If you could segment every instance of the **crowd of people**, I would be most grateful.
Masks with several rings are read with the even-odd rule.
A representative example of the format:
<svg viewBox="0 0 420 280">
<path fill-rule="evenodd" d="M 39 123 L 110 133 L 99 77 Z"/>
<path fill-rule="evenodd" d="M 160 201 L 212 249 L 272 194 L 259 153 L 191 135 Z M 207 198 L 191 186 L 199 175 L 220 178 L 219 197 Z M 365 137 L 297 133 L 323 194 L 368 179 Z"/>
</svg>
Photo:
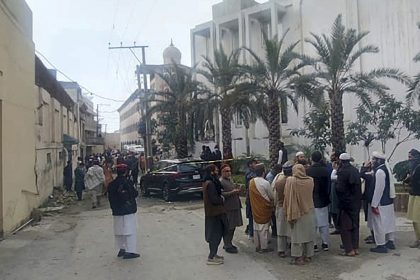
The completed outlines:
<svg viewBox="0 0 420 280">
<path fill-rule="evenodd" d="M 315 151 L 308 160 L 303 152 L 298 152 L 293 162 L 279 156 L 279 162 L 266 172 L 264 164 L 251 159 L 248 163 L 248 169 L 245 175 L 246 204 L 246 215 L 248 222 L 245 233 L 253 240 L 256 252 L 265 253 L 275 250 L 269 246 L 270 234 L 276 238 L 278 257 L 292 256 L 292 264 L 303 265 L 311 261 L 315 251 L 330 251 L 330 234 L 340 234 L 342 255 L 346 257 L 355 257 L 360 254 L 359 241 L 360 211 L 364 210 L 366 223 L 372 234 L 363 240 L 368 244 L 374 244 L 370 251 L 374 253 L 385 253 L 396 249 L 395 235 L 396 227 L 395 223 L 394 200 L 396 196 L 394 179 L 384 153 L 373 152 L 371 160 L 364 162 L 359 171 L 352 163 L 353 159 L 349 154 L 336 152 L 331 155 L 329 163 L 325 161 L 322 153 Z M 211 164 L 206 167 L 207 176 L 203 186 L 203 196 L 205 212 L 205 238 L 209 245 L 210 252 L 207 259 L 207 264 L 224 264 L 224 257 L 217 254 L 219 245 L 223 238 L 225 251 L 229 253 L 238 253 L 238 248 L 232 244 L 235 228 L 243 224 L 241 212 L 240 189 L 232 180 L 230 164 L 219 165 Z M 406 181 L 411 187 L 409 196 L 408 219 L 412 220 L 416 239 L 409 247 L 420 248 L 420 152 L 412 148 L 408 155 L 410 171 Z"/>
</svg>

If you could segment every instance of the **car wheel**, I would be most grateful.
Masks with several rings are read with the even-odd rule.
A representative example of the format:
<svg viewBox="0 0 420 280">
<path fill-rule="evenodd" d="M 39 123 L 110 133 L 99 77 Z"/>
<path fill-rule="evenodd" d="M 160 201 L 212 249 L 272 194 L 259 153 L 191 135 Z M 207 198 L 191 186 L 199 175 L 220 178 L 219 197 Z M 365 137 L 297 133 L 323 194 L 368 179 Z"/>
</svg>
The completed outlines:
<svg viewBox="0 0 420 280">
<path fill-rule="evenodd" d="M 146 186 L 145 185 L 143 181 L 140 182 L 140 187 L 141 195 L 144 197 L 150 196 L 150 192 Z"/>
<path fill-rule="evenodd" d="M 167 202 L 171 201 L 173 199 L 173 195 L 170 192 L 169 187 L 167 183 L 165 183 L 162 190 L 162 195 L 163 199 Z"/>
</svg>

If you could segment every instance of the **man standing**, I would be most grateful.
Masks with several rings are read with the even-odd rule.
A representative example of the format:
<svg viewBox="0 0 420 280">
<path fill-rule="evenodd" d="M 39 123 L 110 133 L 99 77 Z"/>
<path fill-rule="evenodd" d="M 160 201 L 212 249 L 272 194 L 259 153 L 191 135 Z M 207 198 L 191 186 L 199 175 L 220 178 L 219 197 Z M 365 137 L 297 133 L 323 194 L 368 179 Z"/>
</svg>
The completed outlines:
<svg viewBox="0 0 420 280">
<path fill-rule="evenodd" d="M 273 251 L 273 248 L 268 248 L 269 229 L 271 223 L 271 219 L 273 211 L 273 203 L 274 199 L 272 191 L 270 185 L 270 183 L 263 178 L 264 172 L 265 172 L 263 164 L 258 164 L 255 168 L 255 173 L 256 177 L 250 181 L 249 188 L 249 194 L 253 217 L 254 223 L 253 225 L 254 229 L 254 242 L 256 247 L 256 251 L 261 253 Z"/>
<path fill-rule="evenodd" d="M 330 173 L 331 177 L 330 178 L 330 200 L 329 213 L 332 219 L 334 226 L 335 230 L 331 233 L 332 235 L 336 234 L 340 234 L 338 223 L 338 212 L 339 214 L 338 205 L 338 200 L 336 190 L 336 183 L 337 179 L 336 172 L 337 172 L 340 153 L 334 151 L 330 157 L 331 162 Z"/>
<path fill-rule="evenodd" d="M 329 250 L 329 233 L 328 210 L 328 206 L 330 202 L 329 195 L 330 174 L 326 166 L 322 160 L 322 155 L 320 151 L 316 151 L 311 154 L 312 164 L 307 171 L 307 175 L 313 178 L 314 182 L 313 196 L 313 200 L 315 209 L 316 225 L 317 232 L 319 231 L 321 237 L 322 243 L 322 250 L 327 251 Z M 315 243 L 315 251 L 318 251 L 318 247 Z"/>
<path fill-rule="evenodd" d="M 253 159 L 247 162 L 248 169 L 245 174 L 245 181 L 246 201 L 245 200 L 246 208 L 246 217 L 248 220 L 248 224 L 246 228 L 245 233 L 249 235 L 249 237 L 253 237 L 254 233 L 253 226 L 253 219 L 251 205 L 249 197 L 249 184 L 250 180 L 256 177 L 255 172 L 255 167 L 257 163 L 258 162 L 254 159 Z"/>
<path fill-rule="evenodd" d="M 138 192 L 134 187 L 132 182 L 126 178 L 128 171 L 128 166 L 124 164 L 116 165 L 117 173 L 117 177 L 109 184 L 108 191 L 108 197 L 113 216 L 114 234 L 116 246 L 119 250 L 117 257 L 123 257 L 123 259 L 131 259 L 141 257 L 137 252 L 137 219 L 136 214 L 137 210 L 136 197 L 138 196 Z"/>
<path fill-rule="evenodd" d="M 408 219 L 413 222 L 414 231 L 416 236 L 416 239 L 413 244 L 410 245 L 411 248 L 420 248 L 420 151 L 413 149 L 409 152 L 408 156 L 410 168 L 410 172 L 408 180 L 411 186 L 409 196 L 408 210 L 407 215 Z"/>
<path fill-rule="evenodd" d="M 288 153 L 285 147 L 284 148 L 284 143 L 282 142 L 280 142 L 280 146 L 278 158 L 277 164 L 281 164 L 281 165 L 285 163 L 286 161 L 287 163 L 288 157 Z"/>
<path fill-rule="evenodd" d="M 218 176 L 219 173 L 216 165 L 211 164 L 206 167 L 207 176 L 203 185 L 203 198 L 205 214 L 205 238 L 209 245 L 209 250 L 210 250 L 207 261 L 207 265 L 219 265 L 224 263 L 224 257 L 217 255 L 218 247 L 221 241 L 222 237 L 226 235 L 228 226 L 226 211 L 224 207 L 224 198 L 222 195 L 222 186 Z"/>
<path fill-rule="evenodd" d="M 283 207 L 284 201 L 284 190 L 286 183 L 287 178 L 293 175 L 292 172 L 293 162 L 286 162 L 283 166 L 283 174 L 279 174 L 274 181 L 273 194 L 274 198 L 275 212 L 277 228 L 277 246 L 278 256 L 282 257 L 286 257 L 287 241 L 287 237 L 290 236 L 290 228 L 285 216 Z"/>
<path fill-rule="evenodd" d="M 96 158 L 93 162 L 93 164 L 88 170 L 85 176 L 85 185 L 90 192 L 91 193 L 92 207 L 93 208 L 95 208 L 100 205 L 100 196 L 102 192 L 104 183 L 105 183 L 105 176 L 103 170 L 99 165 L 99 162 Z"/>
<path fill-rule="evenodd" d="M 377 247 L 369 249 L 371 252 L 380 253 L 387 253 L 388 249 L 395 249 L 394 241 L 395 237 L 395 216 L 393 200 L 395 197 L 395 192 L 394 181 L 390 170 L 386 161 L 386 157 L 384 154 L 377 152 L 373 152 L 373 166 L 375 173 L 375 187 L 370 209 L 372 216 L 372 227 Z"/>
<path fill-rule="evenodd" d="M 65 189 L 68 193 L 69 192 L 72 190 L 72 185 L 73 181 L 72 174 L 73 173 L 72 168 L 72 164 L 70 160 L 69 160 L 63 171 L 64 183 Z"/>
<path fill-rule="evenodd" d="M 219 150 L 219 146 L 217 145 L 215 145 L 212 157 L 214 161 L 216 161 L 215 165 L 220 169 L 221 165 L 222 155 L 221 151 Z"/>
<path fill-rule="evenodd" d="M 221 167 L 221 176 L 220 180 L 222 187 L 222 194 L 225 199 L 224 204 L 225 209 L 227 213 L 228 223 L 228 230 L 227 235 L 223 236 L 224 244 L 224 248 L 226 252 L 231 253 L 237 253 L 238 251 L 237 247 L 232 244 L 234 234 L 236 227 L 243 225 L 241 210 L 241 202 L 239 197 L 240 189 L 236 187 L 231 177 L 231 167 L 227 164 L 223 164 Z"/>
<path fill-rule="evenodd" d="M 345 252 L 342 256 L 348 256 L 353 257 L 359 254 L 359 215 L 361 207 L 361 184 L 359 171 L 350 164 L 351 156 L 346 153 L 342 153 L 339 158 L 340 162 L 338 169 L 336 172 L 337 177 L 336 194 L 337 192 L 339 214 L 338 215 L 338 223 L 340 230 L 341 238 Z M 333 180 L 335 169 L 331 177 Z"/>
<path fill-rule="evenodd" d="M 84 180 L 86 171 L 84 163 L 81 160 L 80 162 L 79 160 L 78 165 L 74 172 L 75 174 L 75 191 L 79 202 L 80 201 L 82 200 L 82 195 L 84 188 L 85 190 L 85 185 Z"/>
<path fill-rule="evenodd" d="M 314 252 L 315 223 L 313 197 L 313 188 L 314 184 L 312 178 L 306 175 L 304 166 L 300 164 L 295 164 L 292 169 L 293 175 L 287 179 L 284 193 L 285 197 L 284 202 L 284 209 L 286 218 L 290 225 L 291 229 L 290 233 L 291 237 L 291 256 L 295 258 L 293 264 L 302 265 L 306 262 L 310 262 Z"/>
</svg>

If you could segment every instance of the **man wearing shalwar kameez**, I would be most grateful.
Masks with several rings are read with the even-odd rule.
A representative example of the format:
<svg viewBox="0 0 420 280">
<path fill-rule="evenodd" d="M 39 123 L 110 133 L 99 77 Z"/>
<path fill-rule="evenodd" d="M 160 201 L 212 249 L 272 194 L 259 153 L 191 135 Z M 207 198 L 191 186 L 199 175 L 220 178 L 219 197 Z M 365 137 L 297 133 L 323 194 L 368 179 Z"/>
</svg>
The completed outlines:
<svg viewBox="0 0 420 280">
<path fill-rule="evenodd" d="M 408 157 L 410 169 L 410 173 L 408 178 L 406 179 L 410 184 L 409 201 L 408 205 L 407 218 L 412 221 L 416 239 L 409 247 L 412 248 L 420 248 L 420 153 L 417 149 L 413 149 L 409 151 Z"/>
<path fill-rule="evenodd" d="M 136 215 L 137 209 L 136 198 L 138 194 L 137 190 L 133 187 L 133 182 L 127 179 L 126 176 L 128 172 L 128 166 L 124 164 L 120 164 L 116 166 L 117 170 L 117 177 L 108 185 L 108 197 L 112 211 L 113 218 L 114 234 L 116 246 L 119 250 L 118 255 L 116 256 L 126 259 L 136 258 L 140 256 L 137 252 L 137 219 Z"/>
<path fill-rule="evenodd" d="M 221 167 L 221 176 L 220 180 L 222 187 L 222 195 L 225 199 L 224 204 L 228 220 L 228 227 L 227 234 L 223 235 L 224 244 L 224 248 L 226 252 L 231 253 L 237 253 L 238 251 L 237 247 L 232 244 L 234 234 L 236 227 L 242 226 L 243 224 L 241 209 L 242 207 L 241 202 L 239 196 L 240 190 L 235 184 L 232 180 L 231 175 L 231 167 L 227 164 L 223 164 Z"/>
<path fill-rule="evenodd" d="M 338 223 L 340 230 L 341 238 L 345 252 L 342 254 L 345 256 L 353 257 L 359 254 L 359 226 L 360 220 L 359 216 L 361 207 L 361 200 L 362 196 L 361 189 L 361 183 L 359 171 L 355 167 L 350 164 L 351 156 L 346 153 L 342 153 L 339 158 L 340 162 L 337 172 L 337 181 L 336 190 L 338 201 L 338 206 L 339 212 L 338 219 Z"/>
<path fill-rule="evenodd" d="M 103 170 L 99 165 L 99 161 L 98 160 L 94 160 L 92 166 L 88 168 L 88 170 L 86 174 L 85 175 L 85 185 L 91 194 L 92 208 L 95 208 L 100 205 L 100 197 L 102 193 L 104 182 L 105 184 L 105 176 Z"/>
<path fill-rule="evenodd" d="M 253 216 L 254 228 L 254 242 L 256 247 L 256 251 L 262 253 L 273 251 L 272 247 L 268 249 L 269 228 L 271 224 L 271 219 L 274 205 L 273 204 L 274 199 L 270 184 L 268 181 L 263 178 L 264 174 L 264 164 L 258 164 L 255 168 L 256 177 L 250 181 L 249 188 L 249 194 Z"/>
<path fill-rule="evenodd" d="M 302 265 L 306 262 L 309 262 L 314 254 L 315 225 L 315 216 L 313 198 L 313 190 L 314 184 L 312 178 L 306 175 L 305 168 L 302 164 L 295 164 L 292 169 L 293 175 L 287 179 L 284 193 L 285 197 L 283 205 L 287 221 L 290 223 L 291 231 L 291 256 L 294 257 L 293 264 Z"/>
<path fill-rule="evenodd" d="M 287 238 L 290 237 L 290 229 L 289 224 L 286 219 L 283 206 L 284 202 L 284 190 L 286 183 L 287 178 L 293 175 L 292 172 L 293 162 L 287 161 L 283 166 L 283 174 L 278 174 L 275 178 L 272 184 L 274 200 L 276 221 L 277 225 L 277 248 L 278 256 L 282 257 L 286 257 L 287 243 Z"/>
<path fill-rule="evenodd" d="M 386 156 L 384 154 L 377 152 L 373 152 L 373 167 L 375 171 L 375 185 L 374 192 L 368 219 L 370 218 L 371 224 L 374 234 L 375 240 L 377 247 L 369 249 L 371 252 L 380 253 L 387 253 L 388 249 L 395 249 L 394 241 L 395 233 L 395 216 L 393 199 L 395 198 L 395 192 L 394 181 L 386 160 Z"/>
</svg>

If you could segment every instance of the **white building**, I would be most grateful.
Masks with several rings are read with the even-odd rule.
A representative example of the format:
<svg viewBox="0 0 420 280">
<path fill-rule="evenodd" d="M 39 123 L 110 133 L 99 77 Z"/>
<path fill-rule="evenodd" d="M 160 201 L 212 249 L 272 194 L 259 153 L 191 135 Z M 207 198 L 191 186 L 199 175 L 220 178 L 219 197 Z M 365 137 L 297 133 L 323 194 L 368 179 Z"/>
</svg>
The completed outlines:
<svg viewBox="0 0 420 280">
<path fill-rule="evenodd" d="M 191 32 L 191 43 L 192 65 L 200 63 L 203 55 L 211 57 L 215 48 L 220 45 L 228 52 L 243 46 L 250 48 L 261 56 L 263 47 L 262 30 L 273 36 L 277 34 L 281 36 L 287 29 L 291 29 L 286 39 L 286 45 L 298 41 L 302 42 L 295 48 L 300 53 L 314 56 L 314 50 L 308 43 L 302 43 L 306 38 L 310 37 L 310 32 L 317 34 L 330 33 L 331 26 L 338 14 L 342 14 L 345 26 L 361 31 L 371 31 L 362 44 L 374 44 L 380 48 L 380 53 L 376 54 L 363 56 L 358 66 L 360 71 L 368 71 L 374 68 L 383 67 L 395 67 L 411 75 L 420 72 L 420 64 L 415 64 L 412 59 L 420 49 L 420 32 L 417 28 L 416 22 L 420 20 L 420 0 L 407 0 L 401 1 L 387 0 L 271 0 L 264 3 L 258 3 L 252 0 L 225 0 L 213 6 L 213 16 L 210 21 L 197 25 Z M 268 130 L 261 121 L 257 121 L 248 131 L 251 152 L 268 156 Z M 288 116 L 288 122 L 282 124 L 282 135 L 286 137 L 282 140 L 287 144 L 304 144 L 309 142 L 304 139 L 289 136 L 289 129 L 297 128 L 302 125 L 302 117 L 309 108 L 301 101 L 299 115 L 289 109 Z M 233 150 L 234 155 L 241 155 L 246 151 L 245 138 L 245 129 L 237 119 L 232 126 Z M 357 101 L 349 96 L 345 96 L 344 100 L 345 108 L 345 123 L 354 118 Z M 400 145 L 398 155 L 394 157 L 393 162 L 405 159 L 411 146 L 419 145 L 418 141 Z M 361 146 L 348 146 L 348 151 L 359 161 L 364 160 L 366 156 Z M 405 90 L 402 86 L 390 84 L 393 92 L 401 99 L 406 95 Z M 243 53 L 241 60 L 246 63 L 249 58 Z M 372 147 L 380 150 L 380 145 Z M 220 128 L 217 134 L 221 135 Z"/>
</svg>

